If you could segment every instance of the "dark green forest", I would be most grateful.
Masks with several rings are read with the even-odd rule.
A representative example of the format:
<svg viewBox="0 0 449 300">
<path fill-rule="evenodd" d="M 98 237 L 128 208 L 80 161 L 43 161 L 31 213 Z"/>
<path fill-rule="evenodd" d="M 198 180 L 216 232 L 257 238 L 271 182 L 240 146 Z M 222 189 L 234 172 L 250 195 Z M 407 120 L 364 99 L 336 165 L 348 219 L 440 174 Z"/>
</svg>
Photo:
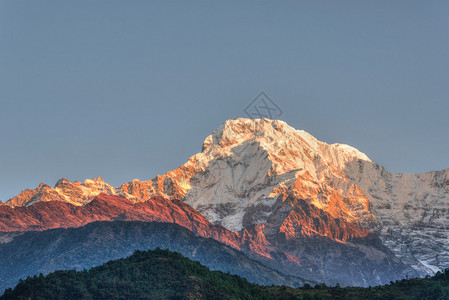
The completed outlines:
<svg viewBox="0 0 449 300">
<path fill-rule="evenodd" d="M 42 275 L 30 277 L 20 281 L 14 289 L 7 289 L 1 299 L 144 299 L 433 299 L 449 299 L 449 269 L 444 272 L 439 272 L 435 276 L 421 279 L 406 279 L 394 282 L 384 286 L 364 288 L 349 287 L 345 288 L 339 286 L 329 287 L 323 284 L 312 286 L 307 284 L 303 287 L 298 289 L 274 286 L 266 287 L 250 283 L 245 279 L 238 276 L 218 271 L 211 271 L 206 267 L 185 257 L 178 253 L 167 250 L 157 249 L 153 251 L 137 251 L 131 256 L 127 258 L 111 261 L 101 266 L 81 271 L 56 271 L 46 276 Z"/>
</svg>

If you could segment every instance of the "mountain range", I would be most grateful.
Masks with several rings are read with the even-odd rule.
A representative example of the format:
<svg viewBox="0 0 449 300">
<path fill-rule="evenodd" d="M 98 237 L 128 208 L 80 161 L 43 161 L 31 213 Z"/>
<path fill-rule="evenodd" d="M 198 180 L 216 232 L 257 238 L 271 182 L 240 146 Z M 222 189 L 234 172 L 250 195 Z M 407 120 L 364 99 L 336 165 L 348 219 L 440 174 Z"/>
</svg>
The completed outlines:
<svg viewBox="0 0 449 300">
<path fill-rule="evenodd" d="M 323 143 L 304 131 L 294 129 L 283 121 L 263 119 L 237 119 L 227 121 L 205 139 L 201 152 L 193 156 L 181 167 L 147 181 L 133 180 L 115 188 L 98 178 L 72 182 L 61 178 L 54 187 L 42 183 L 35 189 L 25 190 L 0 206 L 0 227 L 3 244 L 12 243 L 19 231 L 40 231 L 55 228 L 79 227 L 95 221 L 137 221 L 175 223 L 202 237 L 215 239 L 284 274 L 321 282 L 363 286 L 383 284 L 406 276 L 417 277 L 434 274 L 438 270 L 449 267 L 449 232 L 446 227 L 449 223 L 449 169 L 421 174 L 405 174 L 391 173 L 369 159 L 367 155 L 348 145 Z"/>
</svg>

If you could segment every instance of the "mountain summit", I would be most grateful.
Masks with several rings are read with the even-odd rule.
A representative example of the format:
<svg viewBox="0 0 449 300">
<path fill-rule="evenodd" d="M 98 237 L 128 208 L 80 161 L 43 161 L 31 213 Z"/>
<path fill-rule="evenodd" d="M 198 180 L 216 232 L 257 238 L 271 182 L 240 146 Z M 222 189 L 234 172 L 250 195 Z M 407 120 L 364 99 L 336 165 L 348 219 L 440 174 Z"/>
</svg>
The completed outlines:
<svg viewBox="0 0 449 300">
<path fill-rule="evenodd" d="M 297 198 L 307 199 L 318 208 L 327 210 L 332 216 L 355 222 L 362 220 L 366 222 L 373 220 L 368 211 L 368 198 L 353 184 L 348 181 L 342 170 L 353 160 L 361 160 L 370 161 L 366 155 L 349 146 L 340 144 L 329 145 L 319 141 L 305 131 L 296 130 L 282 121 L 262 119 L 239 119 L 227 121 L 210 135 L 203 143 L 202 152 L 195 155 L 179 168 L 144 183 L 134 181 L 123 185 L 122 190 L 132 196 L 140 198 L 142 189 L 148 191 L 148 195 L 157 194 L 171 199 L 182 198 L 210 220 L 231 230 L 238 231 L 252 224 L 263 225 L 272 213 L 272 209 L 281 194 L 284 198 L 291 195 Z"/>
<path fill-rule="evenodd" d="M 449 223 L 449 169 L 421 174 L 395 174 L 374 163 L 363 153 L 348 145 L 323 143 L 304 131 L 295 129 L 279 120 L 237 118 L 227 121 L 205 139 L 200 153 L 194 155 L 181 167 L 147 181 L 134 180 L 114 189 L 100 178 L 73 183 L 61 179 L 54 188 L 42 184 L 34 190 L 26 190 L 6 203 L 10 206 L 29 206 L 42 201 L 62 201 L 81 206 L 91 201 L 100 193 L 123 196 L 135 203 L 146 201 L 156 196 L 172 200 L 180 200 L 190 205 L 214 224 L 235 232 L 243 239 L 264 248 L 265 256 L 268 249 L 281 250 L 283 258 L 271 256 L 277 262 L 273 267 L 282 265 L 282 272 L 303 276 L 307 271 L 313 280 L 326 280 L 333 276 L 340 276 L 341 268 L 351 262 L 355 273 L 341 279 L 350 284 L 365 284 L 382 283 L 382 279 L 377 279 L 381 268 L 396 265 L 396 276 L 433 274 L 437 270 L 449 267 L 449 232 L 446 228 Z M 340 257 L 327 257 L 331 251 L 340 253 Z M 417 273 L 413 273 L 400 264 L 409 265 Z M 355 278 L 358 271 L 363 274 L 358 282 Z"/>
</svg>

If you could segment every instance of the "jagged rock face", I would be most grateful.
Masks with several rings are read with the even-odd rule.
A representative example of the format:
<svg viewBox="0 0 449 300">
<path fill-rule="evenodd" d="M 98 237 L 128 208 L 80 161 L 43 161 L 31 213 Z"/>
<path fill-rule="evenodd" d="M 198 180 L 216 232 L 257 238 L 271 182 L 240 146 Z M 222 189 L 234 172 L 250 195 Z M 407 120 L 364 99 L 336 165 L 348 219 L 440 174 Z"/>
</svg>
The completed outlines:
<svg viewBox="0 0 449 300">
<path fill-rule="evenodd" d="M 417 269 L 423 269 L 431 273 L 449 267 L 449 169 L 419 174 L 406 174 L 390 173 L 379 165 L 362 161 L 351 161 L 347 166 L 345 172 L 352 182 L 356 183 L 365 194 L 370 198 L 371 210 L 377 219 L 377 228 L 373 229 L 379 233 L 385 244 L 399 257 L 403 258 Z"/>
</svg>

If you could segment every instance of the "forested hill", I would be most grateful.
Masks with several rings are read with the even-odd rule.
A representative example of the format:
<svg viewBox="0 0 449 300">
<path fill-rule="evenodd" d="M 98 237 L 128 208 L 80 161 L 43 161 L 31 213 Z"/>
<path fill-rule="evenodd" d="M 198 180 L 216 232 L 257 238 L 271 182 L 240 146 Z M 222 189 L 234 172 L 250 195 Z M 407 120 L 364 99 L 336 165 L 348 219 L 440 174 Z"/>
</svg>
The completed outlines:
<svg viewBox="0 0 449 300">
<path fill-rule="evenodd" d="M 43 299 L 47 300 L 56 299 L 433 299 L 449 299 L 449 269 L 430 278 L 420 279 L 409 279 L 395 282 L 389 285 L 372 288 L 356 288 L 326 287 L 325 285 L 307 286 L 297 289 L 273 286 L 265 287 L 249 283 L 246 279 L 218 271 L 211 271 L 206 267 L 185 257 L 178 253 L 159 249 L 152 251 L 137 251 L 128 258 L 111 261 L 101 266 L 81 271 L 56 271 L 46 276 L 40 275 L 21 280 L 14 290 L 8 288 L 0 299 Z"/>
<path fill-rule="evenodd" d="M 20 281 L 13 291 L 8 288 L 1 299 L 137 299 L 223 299 L 228 298 L 239 299 L 268 299 L 268 295 L 259 286 L 249 283 L 246 279 L 218 271 L 211 271 L 206 267 L 185 257 L 178 253 L 167 250 L 161 250 L 159 248 L 153 251 L 137 251 L 128 258 L 111 261 L 101 266 L 81 271 L 57 271 L 45 276 L 41 275 L 28 278 Z"/>
</svg>

